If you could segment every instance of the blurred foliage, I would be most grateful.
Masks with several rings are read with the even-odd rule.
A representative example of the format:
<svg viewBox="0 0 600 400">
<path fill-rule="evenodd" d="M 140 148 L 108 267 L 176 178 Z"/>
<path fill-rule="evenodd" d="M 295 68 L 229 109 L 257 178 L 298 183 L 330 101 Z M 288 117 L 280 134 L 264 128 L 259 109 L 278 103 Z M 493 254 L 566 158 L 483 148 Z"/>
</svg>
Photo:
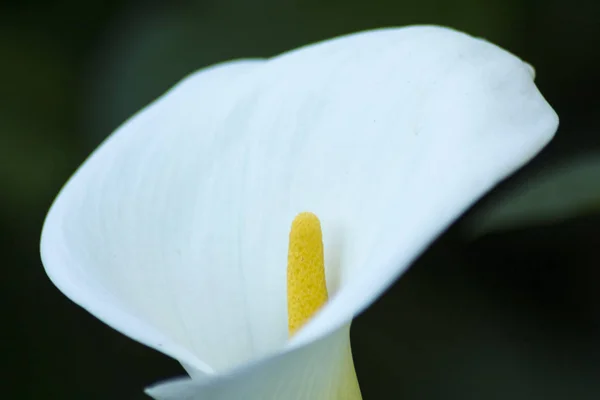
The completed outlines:
<svg viewBox="0 0 600 400">
<path fill-rule="evenodd" d="M 45 213 L 63 183 L 88 154 L 118 125 L 186 75 L 202 67 L 232 58 L 268 57 L 310 42 L 364 29 L 420 23 L 443 24 L 484 37 L 512 51 L 536 67 L 538 86 L 561 117 L 560 133 L 539 158 L 495 190 L 438 241 L 379 302 L 355 322 L 352 334 L 355 358 L 365 400 L 382 398 L 425 399 L 595 399 L 600 398 L 600 323 L 598 258 L 599 218 L 576 199 L 595 196 L 599 184 L 593 174 L 579 181 L 581 153 L 597 166 L 600 145 L 598 120 L 600 77 L 596 70 L 599 63 L 600 3 L 589 0 L 415 0 L 393 1 L 326 0 L 88 1 L 11 0 L 0 3 L 0 159 L 0 226 L 2 230 L 3 304 L 7 305 L 2 353 L 10 375 L 3 395 L 11 399 L 66 399 L 145 398 L 140 389 L 152 382 L 184 373 L 176 363 L 117 334 L 65 299 L 46 277 L 38 256 L 39 234 Z M 519 210 L 510 224 L 502 213 L 475 239 L 464 236 L 465 229 L 483 223 L 479 216 L 496 212 L 500 206 Z M 560 221 L 553 210 L 536 220 L 539 198 L 557 199 Z M 534 188 L 552 186 L 551 194 Z M 390 345 L 382 352 L 379 342 Z"/>
<path fill-rule="evenodd" d="M 600 215 L 600 152 L 590 154 L 581 154 L 576 157 L 559 162 L 535 173 L 530 173 L 527 179 L 514 180 L 513 189 L 506 193 L 494 196 L 490 204 L 485 207 L 480 207 L 476 213 L 467 220 L 470 224 L 470 231 L 475 234 L 536 224 L 549 225 L 562 221 L 582 216 Z"/>
</svg>

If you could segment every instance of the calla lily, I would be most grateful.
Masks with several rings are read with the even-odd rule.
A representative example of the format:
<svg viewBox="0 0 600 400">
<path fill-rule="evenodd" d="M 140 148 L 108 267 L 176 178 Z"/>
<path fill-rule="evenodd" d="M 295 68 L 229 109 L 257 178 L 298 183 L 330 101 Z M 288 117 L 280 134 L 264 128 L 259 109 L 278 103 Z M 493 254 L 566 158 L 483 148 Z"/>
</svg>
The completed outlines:
<svg viewBox="0 0 600 400">
<path fill-rule="evenodd" d="M 350 352 L 349 327 L 352 319 L 370 305 L 445 228 L 490 188 L 532 158 L 551 139 L 559 120 L 535 86 L 533 69 L 517 57 L 488 42 L 444 27 L 419 26 L 359 33 L 315 44 L 266 60 L 246 60 L 220 64 L 193 74 L 122 125 L 87 159 L 62 190 L 50 210 L 43 229 L 41 244 L 42 259 L 49 277 L 63 293 L 112 328 L 179 361 L 191 375 L 156 385 L 146 392 L 158 399 L 361 399 Z M 290 222 L 304 210 L 320 217 L 328 302 L 290 338 L 286 301 L 286 267 Z"/>
</svg>

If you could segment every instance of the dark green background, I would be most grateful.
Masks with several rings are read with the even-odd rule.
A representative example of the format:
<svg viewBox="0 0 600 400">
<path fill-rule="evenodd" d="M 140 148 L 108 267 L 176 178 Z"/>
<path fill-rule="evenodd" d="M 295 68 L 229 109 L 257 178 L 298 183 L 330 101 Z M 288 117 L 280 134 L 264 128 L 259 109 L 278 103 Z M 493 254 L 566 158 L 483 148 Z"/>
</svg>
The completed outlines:
<svg viewBox="0 0 600 400">
<path fill-rule="evenodd" d="M 130 1 L 3 1 L 0 6 L 0 213 L 3 323 L 2 348 L 3 373 L 1 399 L 143 399 L 142 387 L 183 372 L 177 363 L 116 333 L 67 300 L 47 279 L 38 255 L 39 234 L 46 211 L 61 185 L 99 142 L 121 122 L 187 74 L 203 66 L 232 58 L 268 56 L 320 39 L 364 29 L 418 23 L 432 23 L 448 25 L 488 39 L 519 55 L 536 67 L 538 86 L 562 118 L 558 136 L 539 158 L 483 200 L 477 208 L 518 182 L 525 182 L 532 173 L 567 157 L 600 149 L 599 78 L 600 2 L 543 0 L 424 0 L 416 1 L 320 0 Z M 352 333 L 356 366 L 365 399 L 600 399 L 600 213 L 592 213 L 562 222 L 509 230 L 470 240 L 463 233 L 464 218 L 451 228 L 379 302 L 355 322 Z"/>
</svg>

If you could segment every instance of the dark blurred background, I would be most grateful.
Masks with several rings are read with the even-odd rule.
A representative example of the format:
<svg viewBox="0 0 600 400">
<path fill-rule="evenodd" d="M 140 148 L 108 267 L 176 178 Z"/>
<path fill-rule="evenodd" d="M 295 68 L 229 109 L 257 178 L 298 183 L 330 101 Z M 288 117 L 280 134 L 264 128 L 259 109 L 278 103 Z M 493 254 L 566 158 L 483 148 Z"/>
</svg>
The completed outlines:
<svg viewBox="0 0 600 400">
<path fill-rule="evenodd" d="M 420 23 L 447 25 L 486 38 L 536 66 L 538 87 L 562 118 L 557 137 L 538 158 L 483 199 L 432 246 L 389 292 L 354 323 L 352 332 L 355 361 L 364 399 L 600 399 L 600 96 L 600 2 L 580 0 L 321 0 L 75 1 L 3 1 L 0 5 L 0 217 L 3 321 L 2 360 L 5 367 L 1 398 L 8 399 L 145 399 L 141 389 L 154 382 L 183 373 L 177 363 L 118 334 L 66 299 L 47 279 L 39 258 L 38 245 L 44 215 L 62 184 L 99 142 L 125 119 L 189 73 L 209 64 L 234 58 L 268 56 L 321 39 L 364 29 Z"/>
</svg>

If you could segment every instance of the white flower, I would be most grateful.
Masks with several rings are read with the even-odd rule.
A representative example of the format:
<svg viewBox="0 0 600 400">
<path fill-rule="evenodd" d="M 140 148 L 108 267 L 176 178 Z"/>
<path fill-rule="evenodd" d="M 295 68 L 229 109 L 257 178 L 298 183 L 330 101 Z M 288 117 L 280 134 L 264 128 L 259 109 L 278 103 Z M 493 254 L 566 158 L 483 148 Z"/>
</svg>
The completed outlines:
<svg viewBox="0 0 600 400">
<path fill-rule="evenodd" d="M 553 136 L 559 120 L 533 83 L 533 69 L 515 56 L 483 40 L 444 28 L 418 26 L 365 32 L 322 42 L 269 59 L 225 63 L 195 73 L 126 122 L 101 145 L 67 183 L 51 208 L 42 232 L 41 249 L 46 272 L 63 293 L 107 324 L 134 339 L 179 360 L 192 376 L 156 386 L 148 392 L 158 399 L 243 399 L 326 400 L 359 398 L 350 352 L 348 330 L 351 319 L 371 304 L 447 226 L 487 190 L 532 158 Z M 286 298 L 286 267 L 289 225 L 296 214 L 307 209 L 321 218 L 329 302 L 288 341 Z"/>
</svg>

